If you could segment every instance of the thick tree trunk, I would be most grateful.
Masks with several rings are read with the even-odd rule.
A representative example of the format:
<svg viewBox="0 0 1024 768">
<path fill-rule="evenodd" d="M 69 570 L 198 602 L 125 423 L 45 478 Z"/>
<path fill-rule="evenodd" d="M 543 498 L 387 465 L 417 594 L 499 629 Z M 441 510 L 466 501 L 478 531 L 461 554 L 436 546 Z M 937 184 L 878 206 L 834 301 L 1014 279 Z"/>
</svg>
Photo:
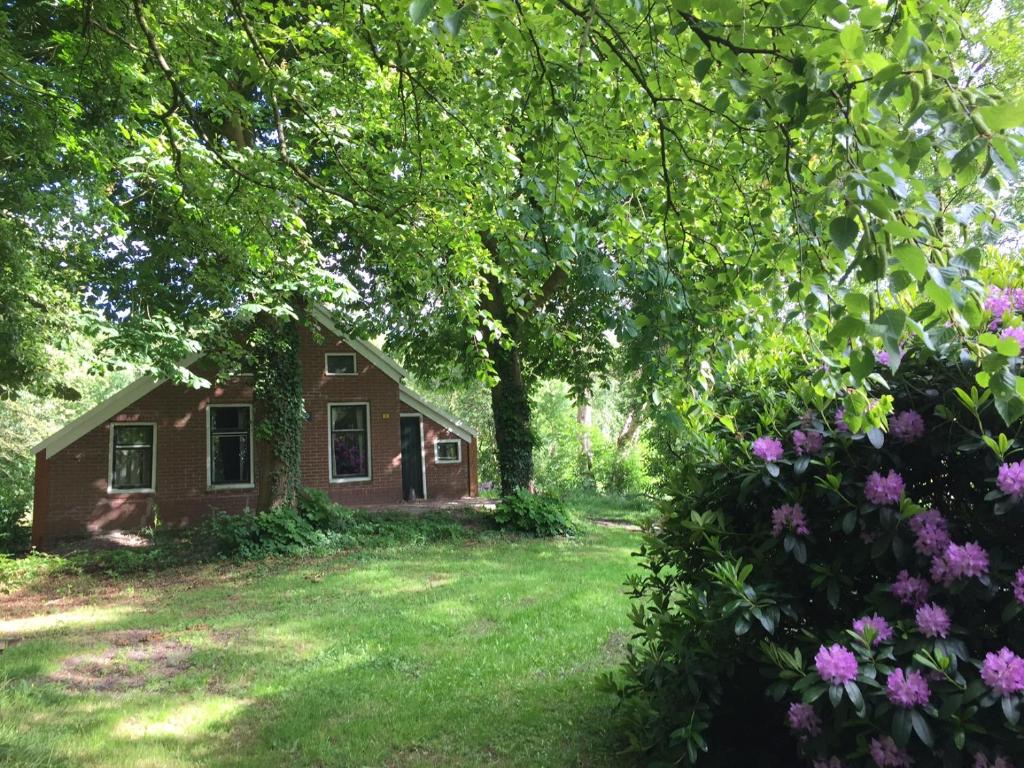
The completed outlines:
<svg viewBox="0 0 1024 768">
<path fill-rule="evenodd" d="M 274 317 L 264 313 L 257 318 L 253 340 L 254 395 L 255 481 L 257 488 L 257 509 L 262 510 L 294 503 L 300 482 L 301 440 L 305 422 L 302 394 L 299 348 L 298 320 Z"/>
<path fill-rule="evenodd" d="M 502 495 L 507 496 L 520 489 L 530 489 L 533 475 L 533 452 L 535 440 L 532 430 L 529 394 L 522 372 L 518 350 L 514 347 L 508 350 L 492 344 L 491 351 L 499 381 L 491 390 L 492 411 L 495 427 L 495 436 Z"/>
<path fill-rule="evenodd" d="M 621 450 L 628 446 L 635 440 L 639 427 L 639 421 L 636 417 L 635 412 L 631 410 L 627 414 L 625 421 L 620 431 L 616 441 L 616 447 Z"/>
</svg>

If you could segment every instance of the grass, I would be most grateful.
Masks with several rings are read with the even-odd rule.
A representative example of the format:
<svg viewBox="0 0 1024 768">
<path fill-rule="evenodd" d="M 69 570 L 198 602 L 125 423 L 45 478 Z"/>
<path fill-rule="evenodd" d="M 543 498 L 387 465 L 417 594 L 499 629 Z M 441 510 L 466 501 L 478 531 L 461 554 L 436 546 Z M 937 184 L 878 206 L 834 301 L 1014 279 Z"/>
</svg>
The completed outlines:
<svg viewBox="0 0 1024 768">
<path fill-rule="evenodd" d="M 357 551 L 307 559 L 288 558 L 244 564 L 218 563 L 112 578 L 59 570 L 43 560 L 8 597 L 0 596 L 0 638 L 21 638 L 0 654 L 0 765 L 23 766 L 622 766 L 609 724 L 613 699 L 595 688 L 596 676 L 618 664 L 629 627 L 622 583 L 633 566 L 630 554 L 639 540 L 636 532 L 587 526 L 579 537 L 543 541 L 485 534 L 460 541 Z"/>
</svg>

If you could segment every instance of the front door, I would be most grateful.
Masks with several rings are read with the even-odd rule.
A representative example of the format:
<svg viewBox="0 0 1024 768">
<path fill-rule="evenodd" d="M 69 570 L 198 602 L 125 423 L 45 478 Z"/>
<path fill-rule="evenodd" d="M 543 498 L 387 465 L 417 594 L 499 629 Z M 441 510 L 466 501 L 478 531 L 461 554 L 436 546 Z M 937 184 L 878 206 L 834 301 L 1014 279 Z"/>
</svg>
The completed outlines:
<svg viewBox="0 0 1024 768">
<path fill-rule="evenodd" d="M 401 416 L 401 452 L 403 497 L 407 500 L 415 500 L 424 498 L 421 428 L 420 416 Z"/>
</svg>

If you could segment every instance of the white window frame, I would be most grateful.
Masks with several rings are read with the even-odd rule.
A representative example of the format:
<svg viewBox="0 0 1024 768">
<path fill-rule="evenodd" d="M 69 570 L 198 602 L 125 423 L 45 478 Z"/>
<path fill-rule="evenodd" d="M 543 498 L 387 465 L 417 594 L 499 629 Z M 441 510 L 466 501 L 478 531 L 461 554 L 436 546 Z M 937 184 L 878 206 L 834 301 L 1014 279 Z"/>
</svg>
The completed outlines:
<svg viewBox="0 0 1024 768">
<path fill-rule="evenodd" d="M 206 451 L 206 468 L 207 490 L 212 491 L 244 489 L 251 489 L 255 487 L 254 459 L 255 449 L 254 440 L 253 407 L 251 403 L 240 403 L 219 402 L 215 403 L 208 403 L 206 407 L 206 429 L 205 433 Z M 213 409 L 222 407 L 235 408 L 246 407 L 249 412 L 249 455 L 250 483 L 214 484 L 212 480 L 212 435 L 211 431 L 212 423 L 211 417 Z"/>
<path fill-rule="evenodd" d="M 328 477 L 330 484 L 339 484 L 372 481 L 372 452 L 371 410 L 369 401 L 350 401 L 348 402 L 327 402 L 327 445 Z M 332 409 L 337 406 L 363 406 L 366 411 L 367 467 L 367 475 L 358 477 L 347 477 L 335 478 L 333 472 L 333 422 Z"/>
<path fill-rule="evenodd" d="M 109 438 L 108 465 L 108 479 L 107 494 L 114 495 L 151 494 L 156 492 L 157 444 L 157 424 L 153 422 L 110 421 Z M 151 484 L 150 488 L 130 489 L 113 488 L 113 468 L 114 434 L 117 427 L 139 427 L 147 426 L 152 427 L 153 438 L 151 464 Z"/>
<path fill-rule="evenodd" d="M 427 482 L 427 450 L 424 431 L 424 420 L 422 414 L 415 412 L 405 412 L 400 414 L 400 418 L 417 418 L 419 422 L 421 457 L 423 500 L 428 499 Z M 401 420 L 400 422 L 400 439 L 401 437 Z"/>
<path fill-rule="evenodd" d="M 435 439 L 434 446 L 435 464 L 462 464 L 462 439 L 454 439 L 446 438 L 444 439 Z M 457 459 L 441 459 L 439 453 L 439 446 L 446 443 L 457 443 Z"/>
<path fill-rule="evenodd" d="M 358 359 L 356 353 L 352 352 L 325 352 L 324 357 L 324 373 L 328 376 L 354 376 L 358 375 Z M 331 372 L 329 369 L 328 361 L 331 356 L 342 356 L 351 357 L 353 361 L 353 369 L 351 373 L 343 373 Z"/>
</svg>

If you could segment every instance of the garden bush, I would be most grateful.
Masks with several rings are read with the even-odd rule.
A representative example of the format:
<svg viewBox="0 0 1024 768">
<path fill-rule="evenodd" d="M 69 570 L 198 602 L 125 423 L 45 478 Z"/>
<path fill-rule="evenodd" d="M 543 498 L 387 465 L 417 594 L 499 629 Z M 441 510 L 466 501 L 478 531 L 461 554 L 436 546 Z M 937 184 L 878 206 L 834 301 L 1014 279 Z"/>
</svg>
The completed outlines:
<svg viewBox="0 0 1024 768">
<path fill-rule="evenodd" d="M 495 519 L 500 527 L 537 536 L 550 536 L 561 535 L 573 532 L 574 528 L 563 502 L 557 497 L 549 493 L 532 494 L 524 490 L 519 490 L 501 501 L 495 512 Z"/>
<path fill-rule="evenodd" d="M 1022 436 L 1013 414 L 974 384 L 987 378 L 987 356 L 1017 369 L 1023 337 L 1020 296 L 996 290 L 987 302 L 991 332 L 966 341 L 952 328 L 937 324 L 930 348 L 904 340 L 903 360 L 895 374 L 884 352 L 868 378 L 876 400 L 852 390 L 840 404 L 810 397 L 785 420 L 769 421 L 751 414 L 747 424 L 722 417 L 713 447 L 672 480 L 665 520 L 640 551 L 643 573 L 631 580 L 636 630 L 623 672 L 605 681 L 619 695 L 632 749 L 664 764 L 863 766 L 1008 766 L 1024 754 L 1020 709 L 1024 692 L 1024 528 Z M 795 401 L 789 391 L 762 400 L 765 413 Z M 981 367 L 960 350 L 981 341 Z"/>
</svg>

